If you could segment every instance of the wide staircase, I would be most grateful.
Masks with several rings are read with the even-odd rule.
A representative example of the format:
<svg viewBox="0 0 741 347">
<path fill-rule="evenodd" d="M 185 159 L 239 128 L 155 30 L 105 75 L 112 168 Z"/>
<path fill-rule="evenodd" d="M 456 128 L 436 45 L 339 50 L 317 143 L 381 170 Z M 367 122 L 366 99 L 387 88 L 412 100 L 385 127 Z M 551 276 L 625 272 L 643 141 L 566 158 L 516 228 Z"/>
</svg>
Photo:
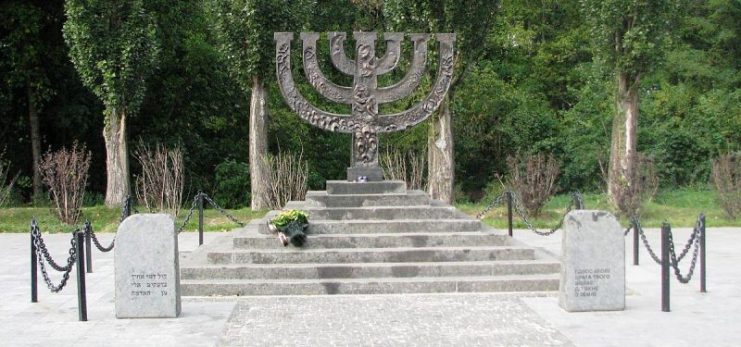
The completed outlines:
<svg viewBox="0 0 741 347">
<path fill-rule="evenodd" d="M 403 293 L 548 291 L 558 290 L 560 262 L 487 227 L 450 206 L 431 199 L 422 191 L 408 191 L 403 181 L 355 183 L 342 181 L 327 181 L 327 191 L 309 191 L 305 201 L 294 201 L 287 204 L 286 209 L 301 209 L 309 213 L 308 241 L 302 248 L 284 247 L 267 229 L 267 221 L 279 211 L 271 211 L 266 217 L 183 256 L 181 262 L 181 289 L 183 295 L 194 296 L 362 294 Z"/>
</svg>

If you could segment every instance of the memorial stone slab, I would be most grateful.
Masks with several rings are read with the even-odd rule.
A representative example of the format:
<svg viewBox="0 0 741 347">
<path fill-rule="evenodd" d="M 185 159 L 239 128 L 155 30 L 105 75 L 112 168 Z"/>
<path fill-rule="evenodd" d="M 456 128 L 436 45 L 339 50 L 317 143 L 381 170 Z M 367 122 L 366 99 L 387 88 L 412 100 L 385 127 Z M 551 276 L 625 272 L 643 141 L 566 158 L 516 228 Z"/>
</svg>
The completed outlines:
<svg viewBox="0 0 741 347">
<path fill-rule="evenodd" d="M 625 309 L 625 255 L 624 236 L 616 217 L 606 211 L 588 210 L 577 210 L 569 213 L 565 216 L 563 227 L 562 249 L 563 254 L 560 283 L 559 305 L 565 310 L 570 312 L 583 311 L 600 311 L 621 310 Z"/>
<path fill-rule="evenodd" d="M 125 219 L 118 228 L 115 243 L 114 265 L 115 269 L 115 309 L 117 318 L 171 318 L 179 316 L 181 309 L 177 235 L 173 218 L 166 214 L 135 214 Z"/>
</svg>

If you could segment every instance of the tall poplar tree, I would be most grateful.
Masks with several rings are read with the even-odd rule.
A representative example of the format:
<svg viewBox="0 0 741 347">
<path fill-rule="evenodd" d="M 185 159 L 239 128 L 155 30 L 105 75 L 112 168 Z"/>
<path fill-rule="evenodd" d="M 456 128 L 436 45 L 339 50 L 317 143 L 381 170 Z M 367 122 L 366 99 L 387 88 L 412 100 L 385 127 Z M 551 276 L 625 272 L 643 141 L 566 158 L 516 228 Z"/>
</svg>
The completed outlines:
<svg viewBox="0 0 741 347">
<path fill-rule="evenodd" d="M 83 82 L 105 105 L 103 137 L 105 142 L 107 178 L 105 204 L 110 207 L 120 204 L 130 191 L 130 180 L 127 143 L 127 120 L 139 111 L 146 91 L 146 80 L 157 66 L 159 51 L 159 43 L 154 16 L 145 8 L 143 0 L 67 0 L 65 6 L 66 20 L 63 29 L 65 39 L 70 49 L 70 57 Z"/>
<path fill-rule="evenodd" d="M 612 203 L 623 212 L 633 213 L 630 201 L 638 194 L 637 181 L 639 175 L 637 167 L 637 128 L 639 113 L 639 88 L 641 77 L 655 68 L 663 55 L 663 47 L 670 29 L 670 24 L 678 9 L 678 2 L 674 0 L 582 0 L 583 15 L 592 27 L 591 37 L 596 56 L 613 69 L 615 81 L 615 114 L 613 119 L 608 178 L 608 195 Z"/>
<path fill-rule="evenodd" d="M 455 96 L 456 89 L 472 67 L 484 52 L 486 37 L 493 26 L 499 1 L 495 0 L 386 0 L 384 11 L 392 29 L 397 30 L 439 33 L 451 32 L 456 34 L 455 53 L 455 73 L 448 93 L 439 110 L 429 117 L 428 148 L 428 182 L 430 196 L 452 204 L 455 178 L 454 173 L 455 166 L 453 152 L 452 120 L 450 105 Z"/>
<path fill-rule="evenodd" d="M 273 40 L 273 33 L 279 31 L 289 31 L 296 26 L 294 23 L 297 16 L 292 15 L 301 11 L 303 2 L 299 0 L 218 0 L 212 3 L 216 29 L 221 42 L 221 48 L 231 74 L 245 93 L 250 91 L 249 146 L 249 160 L 251 183 L 251 209 L 256 210 L 268 208 L 266 180 L 263 159 L 267 153 L 267 126 L 269 118 L 267 107 L 268 100 L 265 85 L 265 81 L 274 79 L 275 71 L 275 44 Z"/>
</svg>

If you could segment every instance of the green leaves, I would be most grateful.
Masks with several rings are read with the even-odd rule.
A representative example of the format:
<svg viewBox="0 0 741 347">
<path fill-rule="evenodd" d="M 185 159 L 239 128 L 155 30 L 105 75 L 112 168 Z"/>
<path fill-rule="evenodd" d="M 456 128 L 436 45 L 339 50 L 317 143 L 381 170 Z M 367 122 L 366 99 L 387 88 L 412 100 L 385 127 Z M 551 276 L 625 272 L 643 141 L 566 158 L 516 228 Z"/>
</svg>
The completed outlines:
<svg viewBox="0 0 741 347">
<path fill-rule="evenodd" d="M 115 110 L 128 113 L 136 113 L 141 106 L 146 88 L 145 81 L 158 65 L 159 49 L 158 32 L 154 17 L 145 7 L 142 0 L 119 1 L 115 0 L 68 0 L 65 7 L 66 21 L 63 28 L 64 37 L 70 49 L 70 57 L 81 78 L 83 84 L 93 92 L 105 105 L 109 117 Z"/>
<path fill-rule="evenodd" d="M 633 79 L 643 73 L 651 71 L 662 58 L 662 49 L 666 43 L 672 24 L 679 11 L 679 0 L 581 0 L 583 16 L 591 28 L 591 36 L 596 55 L 600 56 L 609 64 L 615 67 L 619 73 L 626 73 Z"/>
<path fill-rule="evenodd" d="M 210 5 L 210 9 L 214 22 L 214 28 L 220 42 L 222 53 L 228 65 L 231 74 L 244 90 L 249 90 L 252 84 L 252 77 L 256 76 L 264 80 L 269 79 L 274 75 L 274 65 L 275 47 L 273 39 L 273 32 L 282 31 L 291 31 L 301 27 L 301 22 L 296 20 L 305 7 L 306 0 L 215 0 Z"/>
<path fill-rule="evenodd" d="M 308 224 L 308 216 L 305 211 L 297 210 L 287 210 L 280 213 L 269 222 L 280 229 L 285 227 L 292 222 L 297 222 L 300 224 Z"/>
</svg>

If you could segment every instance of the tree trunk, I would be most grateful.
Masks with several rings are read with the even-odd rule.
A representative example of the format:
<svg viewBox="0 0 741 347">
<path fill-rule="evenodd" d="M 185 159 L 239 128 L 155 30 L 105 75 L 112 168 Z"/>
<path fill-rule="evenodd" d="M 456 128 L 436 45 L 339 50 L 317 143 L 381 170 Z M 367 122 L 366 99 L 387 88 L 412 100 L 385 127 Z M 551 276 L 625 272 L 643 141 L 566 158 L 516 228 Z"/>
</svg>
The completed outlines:
<svg viewBox="0 0 741 347">
<path fill-rule="evenodd" d="M 428 189 L 432 198 L 451 204 L 453 203 L 454 172 L 453 141 L 451 117 L 449 103 L 451 97 L 450 93 L 442 102 L 437 112 L 431 116 L 428 135 Z"/>
<path fill-rule="evenodd" d="M 258 77 L 253 77 L 252 82 L 252 86 L 250 108 L 249 143 L 250 176 L 251 180 L 251 207 L 253 211 L 268 208 L 267 193 L 267 181 L 264 166 L 264 159 L 267 153 L 267 106 L 266 93 L 263 81 Z"/>
<path fill-rule="evenodd" d="M 127 144 L 126 127 L 127 115 L 125 111 L 121 112 L 115 109 L 111 110 L 106 110 L 107 114 L 103 131 L 106 150 L 106 160 L 107 184 L 105 202 L 106 206 L 110 208 L 120 206 L 129 194 L 130 190 L 129 169 Z"/>
<path fill-rule="evenodd" d="M 639 114 L 638 105 L 638 87 L 640 76 L 631 77 L 621 72 L 618 76 L 618 86 L 616 98 L 616 114 L 613 122 L 612 131 L 608 184 L 608 195 L 611 202 L 624 213 L 629 201 L 633 200 L 635 192 L 637 160 L 637 123 Z"/>
<path fill-rule="evenodd" d="M 33 162 L 32 168 L 33 176 L 32 187 L 33 185 L 33 199 L 35 200 L 41 198 L 42 194 L 42 188 L 41 175 L 39 165 L 41 158 L 41 143 L 39 125 L 39 117 L 36 102 L 36 97 L 30 85 L 25 88 L 27 89 L 28 105 L 28 111 L 30 127 L 31 137 L 32 158 Z"/>
</svg>

